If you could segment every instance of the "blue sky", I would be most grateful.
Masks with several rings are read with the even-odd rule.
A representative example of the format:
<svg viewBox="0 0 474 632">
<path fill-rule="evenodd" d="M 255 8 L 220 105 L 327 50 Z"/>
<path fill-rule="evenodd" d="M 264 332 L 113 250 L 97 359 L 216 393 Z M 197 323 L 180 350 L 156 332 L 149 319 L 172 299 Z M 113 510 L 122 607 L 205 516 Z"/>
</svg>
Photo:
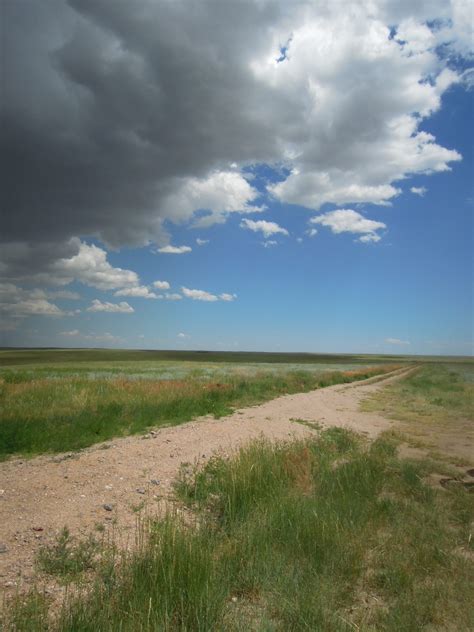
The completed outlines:
<svg viewBox="0 0 474 632">
<path fill-rule="evenodd" d="M 470 36 L 465 30 L 466 5 L 456 1 L 401 9 L 396 4 L 380 2 L 379 12 L 368 14 L 364 3 L 356 2 L 346 21 L 314 3 L 301 3 L 278 19 L 258 14 L 262 31 L 243 20 L 236 28 L 254 48 L 246 61 L 232 52 L 232 41 L 211 41 L 236 79 L 231 85 L 198 67 L 201 40 L 196 38 L 194 56 L 183 54 L 183 46 L 167 42 L 174 62 L 172 84 L 159 74 L 154 97 L 148 79 L 139 108 L 120 88 L 126 80 L 139 93 L 141 85 L 137 59 L 152 66 L 157 42 L 137 52 L 121 30 L 122 52 L 112 54 L 106 22 L 119 15 L 67 14 L 54 31 L 62 34 L 54 53 L 64 66 L 68 82 L 99 90 L 86 71 L 96 56 L 109 64 L 93 106 L 78 93 L 72 107 L 81 121 L 74 144 L 76 153 L 65 154 L 70 138 L 53 127 L 39 139 L 52 162 L 70 154 L 74 180 L 59 171 L 47 186 L 31 173 L 30 196 L 15 195 L 0 270 L 4 270 L 2 345 L 138 348 L 471 355 L 473 350 L 473 175 L 472 128 L 473 101 Z M 177 91 L 175 107 L 161 113 L 178 118 L 167 126 L 153 120 L 137 141 L 122 147 L 162 106 L 163 85 Z M 84 52 L 74 34 L 79 26 L 94 33 L 91 58 L 84 57 L 80 81 L 76 70 Z M 48 50 L 44 57 L 45 83 L 59 81 Z M 288 32 L 292 33 L 284 59 L 272 56 Z M 203 5 L 192 27 L 205 29 L 207 2 Z M 221 17 L 223 32 L 239 19 L 224 12 Z M 201 82 L 193 89 L 186 71 L 201 72 Z M 21 111 L 31 129 L 42 117 Z M 177 15 L 168 18 L 184 30 L 185 17 Z M 317 37 L 333 28 L 340 39 Z M 123 24 L 133 24 L 123 5 Z M 236 105 L 225 106 L 229 91 Z M 256 47 L 265 32 L 270 41 Z M 62 105 L 59 91 L 52 105 Z M 204 69 L 212 69 L 213 54 Z M 19 130 L 27 123 L 15 120 Z"/>
</svg>

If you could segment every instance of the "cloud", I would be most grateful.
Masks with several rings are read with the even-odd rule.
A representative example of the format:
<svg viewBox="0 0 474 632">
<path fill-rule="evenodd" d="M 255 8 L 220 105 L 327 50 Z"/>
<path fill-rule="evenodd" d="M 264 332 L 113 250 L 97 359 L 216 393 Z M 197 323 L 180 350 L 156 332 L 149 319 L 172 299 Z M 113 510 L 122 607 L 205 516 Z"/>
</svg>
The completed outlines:
<svg viewBox="0 0 474 632">
<path fill-rule="evenodd" d="M 139 297 L 147 299 L 156 299 L 159 297 L 155 293 L 150 291 L 146 286 L 137 286 L 135 287 L 122 289 L 114 293 L 114 296 L 118 296 Z"/>
<path fill-rule="evenodd" d="M 203 246 L 208 244 L 209 242 L 209 240 L 202 239 L 197 237 L 196 242 L 198 246 Z"/>
<path fill-rule="evenodd" d="M 261 242 L 264 248 L 270 248 L 278 245 L 278 242 L 274 240 L 267 240 L 262 242 Z"/>
<path fill-rule="evenodd" d="M 189 339 L 191 336 L 188 334 L 182 332 L 177 334 L 177 337 L 181 339 Z"/>
<path fill-rule="evenodd" d="M 3 18 L 10 25 L 4 39 L 4 81 L 6 85 L 2 142 L 4 193 L 2 223 L 2 262 L 7 258 L 9 268 L 50 272 L 51 262 L 63 259 L 55 278 L 64 280 L 83 259 L 70 264 L 73 237 L 93 238 L 115 248 L 153 244 L 162 249 L 169 244 L 168 228 L 173 224 L 206 225 L 224 221 L 229 214 L 261 211 L 257 191 L 244 171 L 251 164 L 285 165 L 289 175 L 268 189 L 278 200 L 318 210 L 322 204 L 389 203 L 399 192 L 398 182 L 412 175 L 445 171 L 461 157 L 455 149 L 444 147 L 421 126 L 440 107 L 443 93 L 460 80 L 460 74 L 446 67 L 455 54 L 470 57 L 472 33 L 470 3 L 462 0 L 419 2 L 357 2 L 341 13 L 339 2 L 303 0 L 284 4 L 276 0 L 246 2 L 243 11 L 234 2 L 144 2 L 138 12 L 132 2 L 53 1 L 49 2 L 3 2 Z M 101 282 L 108 290 L 135 286 L 124 270 L 111 289 L 107 278 Z M 278 64 L 282 43 L 286 43 L 284 59 Z M 96 278 L 87 282 L 98 288 Z"/>
<path fill-rule="evenodd" d="M 168 283 L 170 282 L 157 280 L 158 281 L 153 282 L 153 287 L 160 290 L 166 290 L 170 289 L 170 284 Z"/>
<path fill-rule="evenodd" d="M 189 178 L 183 179 L 176 192 L 172 194 L 164 200 L 162 207 L 164 214 L 175 219 L 185 221 L 192 217 L 194 212 L 202 209 L 208 213 L 194 221 L 194 226 L 208 226 L 225 221 L 225 216 L 231 213 L 245 213 L 262 212 L 262 208 L 251 203 L 260 195 L 257 190 L 253 188 L 241 174 L 234 171 L 215 171 L 205 178 Z"/>
<path fill-rule="evenodd" d="M 67 285 L 75 280 L 83 284 L 101 290 L 113 290 L 119 288 L 135 287 L 139 285 L 139 279 L 137 273 L 132 271 L 114 267 L 107 260 L 107 253 L 103 248 L 83 242 L 76 238 L 72 238 L 67 245 L 74 254 L 67 257 L 54 258 L 44 261 L 39 270 L 35 269 L 22 270 L 18 262 L 7 254 L 8 261 L 5 273 L 6 277 L 17 275 L 21 278 L 46 285 Z M 35 254 L 26 249 L 25 256 L 27 260 L 31 259 L 30 254 Z M 71 298 L 71 293 L 62 295 Z"/>
<path fill-rule="evenodd" d="M 309 237 L 314 237 L 318 232 L 319 231 L 315 228 L 311 228 L 307 230 L 306 233 Z"/>
<path fill-rule="evenodd" d="M 73 338 L 77 338 L 89 341 L 108 343 L 115 343 L 122 342 L 123 339 L 108 332 L 101 334 L 86 334 L 82 333 L 77 329 L 73 329 L 75 330 L 60 332 L 59 336 L 60 335 L 66 337 Z"/>
<path fill-rule="evenodd" d="M 256 221 L 245 218 L 240 222 L 240 227 L 246 229 L 250 230 L 254 232 L 262 232 L 265 238 L 267 238 L 273 235 L 278 234 L 289 235 L 288 231 L 280 226 L 274 222 L 263 220 Z"/>
<path fill-rule="evenodd" d="M 168 245 L 158 249 L 159 254 L 160 253 L 167 254 L 182 254 L 186 253 L 191 252 L 192 248 L 188 246 L 180 246 L 178 247 L 170 245 Z"/>
<path fill-rule="evenodd" d="M 164 299 L 173 301 L 182 300 L 183 297 L 180 294 L 176 293 L 165 293 L 164 298 L 163 296 Z"/>
<path fill-rule="evenodd" d="M 423 187 L 411 187 L 410 189 L 411 193 L 412 193 L 421 197 L 422 197 L 426 194 L 427 190 L 427 188 L 422 186 Z"/>
<path fill-rule="evenodd" d="M 75 330 L 64 331 L 59 333 L 59 335 L 67 337 L 77 337 L 81 335 L 78 329 L 73 329 Z"/>
<path fill-rule="evenodd" d="M 401 340 L 396 338 L 387 338 L 386 337 L 385 342 L 392 345 L 399 345 L 404 346 L 412 344 L 408 341 Z"/>
<path fill-rule="evenodd" d="M 359 240 L 363 243 L 380 241 L 380 235 L 375 232 L 378 230 L 387 228 L 384 223 L 368 219 L 352 209 L 339 209 L 311 218 L 310 223 L 317 224 L 330 228 L 333 233 L 338 234 L 346 232 L 358 234 L 362 234 Z"/>
<path fill-rule="evenodd" d="M 219 295 L 212 294 L 206 291 L 197 289 L 190 289 L 183 286 L 181 289 L 184 296 L 193 300 L 208 302 L 215 302 L 221 300 L 221 301 L 230 302 L 238 298 L 236 294 L 223 293 Z"/>
<path fill-rule="evenodd" d="M 49 301 L 45 292 L 40 289 L 24 289 L 13 284 L 9 283 L 0 283 L 0 313 L 3 317 L 16 319 L 31 316 L 40 316 L 61 317 L 70 315 L 70 312 L 65 312 L 55 304 Z"/>
<path fill-rule="evenodd" d="M 91 306 L 87 308 L 87 312 L 97 312 L 120 313 L 133 313 L 135 310 L 126 302 L 115 303 L 107 302 L 102 302 L 95 298 L 92 302 Z"/>
</svg>

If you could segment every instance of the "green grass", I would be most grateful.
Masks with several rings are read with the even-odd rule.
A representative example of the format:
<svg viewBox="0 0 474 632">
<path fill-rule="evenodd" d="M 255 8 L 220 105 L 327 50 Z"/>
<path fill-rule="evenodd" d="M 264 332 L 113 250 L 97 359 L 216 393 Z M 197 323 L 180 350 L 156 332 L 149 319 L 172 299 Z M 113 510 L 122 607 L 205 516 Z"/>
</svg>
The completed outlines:
<svg viewBox="0 0 474 632">
<path fill-rule="evenodd" d="M 293 393 L 356 380 L 393 370 L 397 365 L 379 366 L 354 372 L 313 373 L 304 371 L 294 371 L 286 373 L 262 373 L 251 376 L 229 376 L 218 382 L 193 377 L 183 380 L 90 379 L 78 377 L 66 377 L 59 379 L 35 377 L 12 371 L 5 374 L 0 383 L 0 459 L 12 454 L 32 455 L 47 452 L 58 452 L 80 449 L 111 438 L 142 432 L 147 428 L 181 423 L 202 415 L 212 414 L 218 417 L 229 413 L 233 407 L 261 402 L 285 393 Z"/>
<path fill-rule="evenodd" d="M 379 411 L 384 415 L 401 422 L 399 428 L 409 443 L 417 447 L 431 449 L 438 458 L 446 458 L 466 464 L 473 462 L 473 454 L 474 438 L 472 425 L 474 408 L 474 364 L 423 365 L 407 377 L 381 389 L 362 404 L 362 410 Z"/>
<path fill-rule="evenodd" d="M 55 542 L 51 545 L 40 548 L 37 555 L 36 563 L 38 568 L 45 573 L 66 577 L 74 576 L 94 568 L 95 564 L 95 558 L 99 549 L 99 543 L 91 536 L 84 540 L 77 541 L 71 536 L 67 527 L 64 527 Z"/>
<path fill-rule="evenodd" d="M 176 485 L 177 494 L 189 510 L 185 521 L 177 513 L 150 524 L 136 550 L 111 563 L 110 558 L 97 568 L 95 581 L 86 595 L 71 589 L 62 609 L 48 616 L 48 602 L 38 586 L 29 598 L 24 596 L 11 605 L 9 623 L 17 632 L 47 630 L 55 632 L 222 631 L 284 631 L 347 632 L 354 630 L 392 632 L 470 630 L 474 625 L 471 588 L 474 577 L 473 562 L 468 559 L 470 530 L 474 516 L 472 498 L 464 489 L 435 490 L 423 482 L 434 466 L 432 462 L 399 460 L 393 440 L 382 438 L 369 445 L 359 436 L 342 429 L 330 429 L 311 439 L 288 443 L 252 442 L 229 461 L 217 457 L 196 471 L 184 470 Z"/>
</svg>

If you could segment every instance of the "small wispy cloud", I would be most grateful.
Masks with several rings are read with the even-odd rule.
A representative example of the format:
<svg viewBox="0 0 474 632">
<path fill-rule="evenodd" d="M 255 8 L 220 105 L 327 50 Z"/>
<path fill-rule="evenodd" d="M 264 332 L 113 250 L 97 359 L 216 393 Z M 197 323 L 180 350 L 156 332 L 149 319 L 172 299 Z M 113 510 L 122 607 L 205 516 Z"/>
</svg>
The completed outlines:
<svg viewBox="0 0 474 632">
<path fill-rule="evenodd" d="M 197 289 L 193 289 L 182 287 L 181 289 L 184 296 L 193 300 L 208 302 L 215 302 L 221 300 L 221 301 L 230 302 L 237 298 L 237 294 L 223 293 L 217 295 L 203 290 Z"/>
<path fill-rule="evenodd" d="M 289 235 L 288 231 L 274 222 L 263 220 L 254 221 L 246 218 L 241 221 L 240 226 L 242 228 L 250 230 L 254 232 L 262 232 L 265 238 L 267 238 L 273 235 L 278 234 Z"/>
<path fill-rule="evenodd" d="M 198 238 L 197 237 L 196 242 L 198 246 L 203 246 L 209 243 L 209 241 L 208 239 L 204 239 Z"/>
<path fill-rule="evenodd" d="M 427 192 L 427 188 L 422 186 L 420 187 L 415 187 L 415 186 L 410 188 L 410 192 L 421 197 L 423 197 Z"/>
<path fill-rule="evenodd" d="M 396 338 L 392 338 L 390 337 L 385 339 L 385 342 L 389 344 L 394 345 L 406 346 L 412 344 L 408 341 L 403 340 Z"/>
<path fill-rule="evenodd" d="M 135 286 L 137 287 L 126 288 L 119 290 L 114 293 L 114 296 L 124 296 L 137 298 L 154 299 L 158 298 L 154 292 L 150 291 L 148 287 L 144 286 Z"/>
<path fill-rule="evenodd" d="M 188 246 L 182 245 L 184 246 L 178 246 L 168 245 L 158 249 L 157 252 L 164 254 L 182 254 L 187 253 L 192 251 L 192 248 Z"/>
<path fill-rule="evenodd" d="M 268 240 L 261 242 L 264 248 L 269 248 L 274 247 L 278 245 L 278 242 L 274 240 Z"/>
<path fill-rule="evenodd" d="M 88 307 L 86 311 L 91 312 L 123 313 L 133 313 L 134 309 L 128 303 L 123 301 L 119 303 L 103 302 L 98 299 L 94 299 L 92 302 L 90 307 Z"/>
</svg>

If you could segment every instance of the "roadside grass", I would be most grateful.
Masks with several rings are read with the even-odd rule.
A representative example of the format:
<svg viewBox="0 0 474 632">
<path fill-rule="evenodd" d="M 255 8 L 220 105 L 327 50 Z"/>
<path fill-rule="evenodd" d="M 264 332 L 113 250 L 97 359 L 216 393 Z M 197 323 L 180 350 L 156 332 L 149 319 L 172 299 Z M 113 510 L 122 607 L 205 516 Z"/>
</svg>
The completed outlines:
<svg viewBox="0 0 474 632">
<path fill-rule="evenodd" d="M 76 378 L 50 379 L 23 379 L 21 374 L 12 373 L 0 381 L 0 460 L 12 454 L 31 455 L 80 449 L 111 438 L 138 433 L 148 428 L 182 423 L 199 416 L 211 414 L 217 417 L 227 414 L 235 407 L 258 403 L 285 393 L 302 392 L 335 384 L 345 383 L 387 373 L 396 369 L 397 365 L 384 365 L 357 371 L 337 371 L 321 374 L 302 371 L 294 371 L 282 374 L 262 373 L 252 376 L 230 376 L 219 382 L 199 379 L 153 381 L 120 379 L 104 380 Z"/>
<path fill-rule="evenodd" d="M 54 543 L 51 545 L 40 548 L 37 555 L 36 562 L 38 569 L 48 574 L 59 576 L 65 578 L 69 578 L 78 575 L 95 567 L 96 560 L 100 547 L 100 543 L 90 535 L 87 539 L 79 540 L 72 537 L 67 527 L 64 527 Z"/>
<path fill-rule="evenodd" d="M 463 458 L 450 452 L 449 447 L 456 439 L 462 438 L 465 452 L 469 451 L 468 444 L 474 445 L 473 423 L 474 403 L 474 364 L 457 365 L 441 364 L 424 365 L 406 377 L 383 388 L 362 403 L 361 408 L 366 411 L 380 411 L 386 416 L 401 422 L 400 430 L 404 435 L 407 442 L 416 447 L 431 449 L 433 456 L 438 459 L 456 460 L 460 464 L 465 464 L 473 461 L 474 456 Z"/>
<path fill-rule="evenodd" d="M 23 631 L 83 632 L 188 631 L 284 631 L 347 632 L 354 630 L 394 632 L 474 629 L 471 588 L 474 580 L 472 525 L 474 514 L 472 496 L 464 489 L 433 489 L 424 481 L 437 465 L 431 461 L 402 460 L 396 456 L 396 443 L 390 434 L 368 444 L 364 438 L 344 429 L 330 429 L 308 439 L 286 443 L 272 443 L 263 439 L 246 445 L 230 460 L 216 457 L 195 470 L 184 469 L 176 482 L 176 494 L 188 511 L 170 512 L 163 520 L 151 522 L 140 540 L 141 546 L 112 563 L 108 560 L 96 567 L 96 578 L 86 594 L 70 590 L 61 609 L 50 606 L 39 585 L 29 596 L 19 596 L 9 609 L 8 630 Z"/>
</svg>

